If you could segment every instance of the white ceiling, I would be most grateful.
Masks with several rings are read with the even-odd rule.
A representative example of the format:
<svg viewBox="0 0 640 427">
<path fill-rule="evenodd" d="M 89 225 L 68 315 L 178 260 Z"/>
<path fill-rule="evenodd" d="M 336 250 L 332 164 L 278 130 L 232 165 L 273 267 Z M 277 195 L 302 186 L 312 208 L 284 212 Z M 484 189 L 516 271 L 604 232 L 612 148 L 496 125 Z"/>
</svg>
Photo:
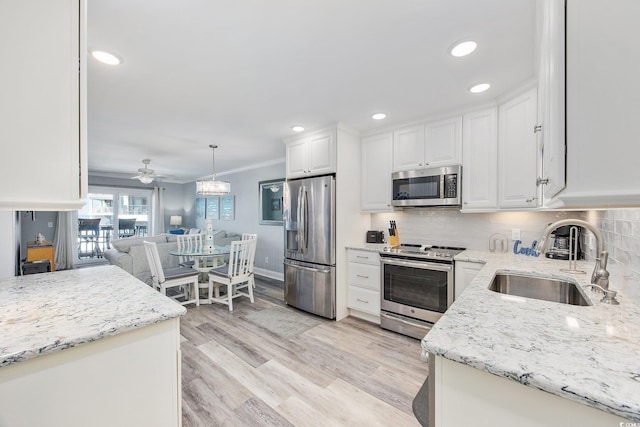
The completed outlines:
<svg viewBox="0 0 640 427">
<path fill-rule="evenodd" d="M 176 182 L 188 182 L 212 173 L 210 144 L 216 144 L 216 172 L 220 173 L 257 164 L 281 161 L 284 157 L 283 139 L 294 134 L 290 127 L 295 124 L 314 129 L 341 122 L 361 132 L 490 101 L 534 76 L 535 0 L 187 0 L 97 0 L 88 2 L 88 48 L 112 51 L 125 59 L 123 64 L 113 68 L 88 58 L 88 149 L 90 174 L 125 177 L 133 176 L 145 158 L 151 159 L 150 168 Z M 470 38 L 478 42 L 478 50 L 466 58 L 454 58 L 446 51 L 454 42 Z M 474 83 L 488 80 L 493 87 L 483 94 L 470 94 L 467 89 Z M 387 112 L 387 119 L 378 122 L 371 119 L 372 112 Z"/>
</svg>

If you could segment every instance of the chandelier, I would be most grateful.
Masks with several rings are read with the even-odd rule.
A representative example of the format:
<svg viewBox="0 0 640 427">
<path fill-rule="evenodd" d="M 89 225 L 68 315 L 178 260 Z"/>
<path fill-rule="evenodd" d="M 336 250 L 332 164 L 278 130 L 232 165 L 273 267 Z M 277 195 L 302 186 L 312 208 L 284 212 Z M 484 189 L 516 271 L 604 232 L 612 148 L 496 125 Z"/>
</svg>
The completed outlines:
<svg viewBox="0 0 640 427">
<path fill-rule="evenodd" d="M 197 195 L 208 196 L 214 196 L 225 195 L 230 193 L 230 183 L 225 181 L 216 181 L 215 170 L 215 149 L 219 146 L 215 145 L 209 145 L 210 148 L 212 148 L 213 156 L 212 155 L 213 160 L 212 165 L 213 165 L 212 176 L 211 180 L 200 180 L 196 181 L 196 191 Z"/>
</svg>

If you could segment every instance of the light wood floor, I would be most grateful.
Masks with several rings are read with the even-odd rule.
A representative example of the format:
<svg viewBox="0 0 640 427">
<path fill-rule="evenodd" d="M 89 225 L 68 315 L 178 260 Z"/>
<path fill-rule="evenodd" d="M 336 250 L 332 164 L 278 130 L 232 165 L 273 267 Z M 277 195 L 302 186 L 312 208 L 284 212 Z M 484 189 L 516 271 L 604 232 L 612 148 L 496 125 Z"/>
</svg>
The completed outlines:
<svg viewBox="0 0 640 427">
<path fill-rule="evenodd" d="M 350 317 L 338 322 L 326 320 L 284 305 L 282 282 L 258 278 L 256 291 L 257 301 L 252 305 L 247 298 L 238 298 L 231 314 L 223 304 L 188 306 L 188 313 L 181 318 L 182 350 L 183 427 L 203 426 L 419 426 L 412 413 L 411 405 L 413 398 L 427 376 L 427 363 L 420 360 L 420 341 L 381 329 L 378 325 Z M 293 336 L 283 337 L 282 331 L 275 333 L 251 318 L 257 311 L 277 308 L 295 311 L 294 315 L 306 317 L 300 319 L 318 324 Z"/>
</svg>

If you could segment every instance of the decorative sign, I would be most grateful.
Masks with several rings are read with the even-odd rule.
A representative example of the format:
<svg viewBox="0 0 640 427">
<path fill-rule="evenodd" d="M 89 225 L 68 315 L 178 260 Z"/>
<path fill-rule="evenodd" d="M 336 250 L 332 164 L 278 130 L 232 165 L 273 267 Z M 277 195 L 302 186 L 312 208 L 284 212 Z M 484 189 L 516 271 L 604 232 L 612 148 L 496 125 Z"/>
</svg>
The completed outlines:
<svg viewBox="0 0 640 427">
<path fill-rule="evenodd" d="M 203 198 L 197 198 L 196 201 L 196 217 L 199 218 L 204 218 L 205 216 L 205 199 Z"/>
<path fill-rule="evenodd" d="M 523 248 L 519 248 L 520 244 L 522 243 L 521 240 L 517 240 L 514 242 L 514 246 L 513 250 L 514 254 L 522 254 L 524 255 L 538 257 L 540 253 L 536 251 L 535 248 L 537 241 L 533 241 L 530 247 L 526 248 L 522 247 Z"/>
<path fill-rule="evenodd" d="M 235 200 L 235 196 L 231 195 L 226 196 L 221 196 L 220 201 L 220 220 L 234 220 L 235 212 L 235 208 L 234 204 Z"/>
<path fill-rule="evenodd" d="M 206 200 L 206 219 L 218 220 L 220 216 L 219 209 L 220 199 L 217 195 L 216 197 L 208 197 Z"/>
</svg>

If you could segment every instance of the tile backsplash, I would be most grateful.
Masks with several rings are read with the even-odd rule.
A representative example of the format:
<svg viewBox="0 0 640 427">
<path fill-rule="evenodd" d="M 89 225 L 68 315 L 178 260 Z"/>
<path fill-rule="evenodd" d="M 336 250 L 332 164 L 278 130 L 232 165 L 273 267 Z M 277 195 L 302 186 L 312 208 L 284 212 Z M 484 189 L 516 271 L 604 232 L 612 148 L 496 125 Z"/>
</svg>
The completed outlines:
<svg viewBox="0 0 640 427">
<path fill-rule="evenodd" d="M 427 209 L 417 208 L 385 214 L 372 214 L 371 219 L 372 229 L 381 230 L 388 236 L 389 220 L 396 220 L 401 243 L 417 243 L 463 247 L 469 249 L 488 250 L 490 238 L 495 233 L 502 234 L 509 242 L 509 250 L 513 249 L 512 229 L 519 229 L 521 235 L 520 239 L 525 247 L 530 246 L 534 240 L 539 240 L 548 224 L 561 219 L 572 218 L 584 219 L 586 214 L 582 211 L 530 212 L 464 213 L 451 209 Z"/>
<path fill-rule="evenodd" d="M 635 208 L 617 209 L 591 211 L 587 212 L 586 220 L 599 228 L 603 235 L 604 247 L 609 253 L 610 269 L 618 269 L 624 278 L 622 283 L 610 283 L 611 288 L 620 291 L 640 305 L 640 209 Z M 596 244 L 595 239 L 589 232 L 585 238 L 587 245 L 587 259 L 593 260 L 596 255 Z"/>
<path fill-rule="evenodd" d="M 396 221 L 401 243 L 416 243 L 462 247 L 470 249 L 488 250 L 490 237 L 496 233 L 502 234 L 508 241 L 508 250 L 513 250 L 512 229 L 519 229 L 523 247 L 529 247 L 534 240 L 540 239 L 547 225 L 560 219 L 575 218 L 587 221 L 598 227 L 603 232 L 604 246 L 609 253 L 610 265 L 609 270 L 618 272 L 617 277 L 623 277 L 622 281 L 611 282 L 611 288 L 619 291 L 640 306 L 640 209 L 621 209 L 581 211 L 509 212 L 483 213 L 464 214 L 452 209 L 427 209 L 418 208 L 390 213 L 371 215 L 371 229 L 384 231 L 388 238 L 389 219 Z M 593 234 L 587 231 L 583 235 L 587 260 L 594 260 L 596 243 Z"/>
</svg>

